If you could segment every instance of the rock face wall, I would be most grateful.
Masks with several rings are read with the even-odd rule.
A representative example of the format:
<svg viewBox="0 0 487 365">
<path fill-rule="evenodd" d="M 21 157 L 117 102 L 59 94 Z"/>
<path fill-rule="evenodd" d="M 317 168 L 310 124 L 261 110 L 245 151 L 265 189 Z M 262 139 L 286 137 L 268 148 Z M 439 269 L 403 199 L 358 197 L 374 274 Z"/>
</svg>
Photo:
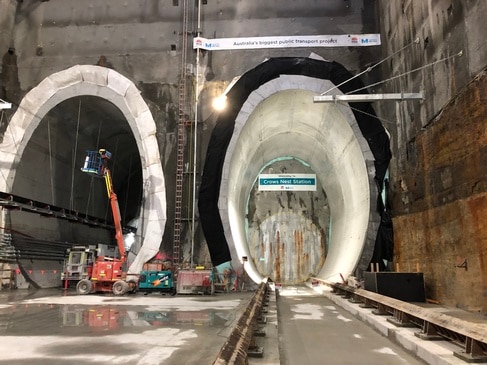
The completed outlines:
<svg viewBox="0 0 487 365">
<path fill-rule="evenodd" d="M 380 86 L 381 92 L 424 91 L 424 102 L 406 102 L 377 106 L 392 136 L 391 189 L 390 193 L 394 227 L 394 265 L 401 271 L 424 271 L 427 298 L 441 303 L 483 313 L 487 313 L 487 228 L 483 218 L 487 210 L 486 189 L 486 136 L 487 110 L 485 106 L 487 87 L 484 69 L 487 63 L 486 44 L 484 35 L 487 28 L 482 18 L 487 12 L 487 3 L 480 1 L 463 2 L 457 1 L 403 1 L 380 3 L 384 57 L 392 56 L 381 71 L 384 80 L 400 74 L 404 75 Z"/>
<path fill-rule="evenodd" d="M 249 232 L 249 250 L 260 273 L 264 276 L 270 277 L 273 281 L 285 284 L 293 284 L 306 281 L 311 276 L 316 276 L 326 259 L 330 216 L 326 193 L 320 184 L 315 191 L 259 191 L 257 182 L 253 188 L 249 198 L 248 228 Z M 269 173 L 288 170 L 296 173 L 314 173 L 314 171 L 295 160 L 275 161 L 262 172 Z"/>
<path fill-rule="evenodd" d="M 410 154 L 406 169 L 410 173 L 395 183 L 393 198 L 395 233 L 395 261 L 405 270 L 416 270 L 417 264 L 426 277 L 427 297 L 447 304 L 482 312 L 486 312 L 487 286 L 487 226 L 485 219 L 487 212 L 487 135 L 486 131 L 487 113 L 487 77 L 482 73 L 458 95 L 443 111 L 440 117 L 426 130 L 418 134 L 409 146 Z"/>
</svg>

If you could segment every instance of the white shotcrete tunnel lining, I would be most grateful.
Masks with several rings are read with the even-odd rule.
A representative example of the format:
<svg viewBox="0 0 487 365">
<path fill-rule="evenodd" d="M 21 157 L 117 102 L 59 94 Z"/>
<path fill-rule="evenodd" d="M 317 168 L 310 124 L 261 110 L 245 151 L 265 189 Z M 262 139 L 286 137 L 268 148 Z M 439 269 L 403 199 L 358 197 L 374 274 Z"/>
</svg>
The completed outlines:
<svg viewBox="0 0 487 365">
<path fill-rule="evenodd" d="M 78 65 L 51 75 L 45 79 L 36 87 L 26 94 L 12 118 L 5 133 L 3 141 L 0 145 L 0 149 L 2 158 L 1 165 L 0 191 L 10 192 L 15 178 L 16 166 L 22 157 L 23 152 L 32 134 L 44 116 L 53 108 L 64 100 L 83 95 L 91 95 L 106 99 L 115 105 L 123 114 L 127 120 L 134 135 L 141 158 L 142 172 L 144 184 L 144 203 L 140 216 L 143 220 L 138 226 L 142 228 L 142 232 L 137 232 L 141 246 L 136 258 L 129 268 L 129 274 L 137 274 L 141 269 L 143 264 L 158 252 L 164 231 L 166 220 L 166 198 L 165 183 L 156 136 L 156 127 L 149 108 L 141 96 L 139 91 L 131 81 L 115 71 L 104 67 L 85 65 Z"/>
<path fill-rule="evenodd" d="M 250 257 L 245 226 L 245 214 L 251 189 L 260 169 L 273 159 L 285 156 L 293 156 L 310 164 L 325 190 L 329 200 L 333 232 L 326 261 L 317 277 L 331 281 L 340 281 L 340 273 L 345 277 L 353 273 L 359 261 L 365 244 L 374 244 L 379 218 L 377 214 L 371 214 L 376 195 L 374 158 L 350 108 L 337 104 L 313 104 L 313 97 L 334 86 L 330 81 L 295 75 L 282 75 L 263 85 L 249 95 L 236 119 L 234 132 L 226 154 L 220 191 L 219 206 L 227 240 L 237 267 L 241 264 L 243 256 Z M 257 271 L 251 259 L 244 263 L 248 275 L 257 283 L 265 279 Z"/>
</svg>

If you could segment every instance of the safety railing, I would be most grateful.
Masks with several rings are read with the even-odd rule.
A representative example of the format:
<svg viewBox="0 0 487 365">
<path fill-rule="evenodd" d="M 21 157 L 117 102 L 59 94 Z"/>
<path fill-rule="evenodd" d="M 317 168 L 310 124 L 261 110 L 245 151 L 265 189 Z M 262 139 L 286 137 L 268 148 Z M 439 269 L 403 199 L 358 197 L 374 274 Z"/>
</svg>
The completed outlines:
<svg viewBox="0 0 487 365">
<path fill-rule="evenodd" d="M 314 278 L 314 280 L 333 288 L 333 292 L 346 298 L 352 302 L 357 303 L 366 308 L 372 308 L 374 314 L 381 315 L 391 315 L 388 321 L 398 326 L 412 326 L 417 327 L 421 330 L 414 334 L 419 338 L 426 340 L 448 340 L 456 344 L 463 349 L 454 353 L 455 356 L 467 362 L 487 362 L 487 321 L 482 321 L 474 322 L 465 320 L 442 313 L 436 312 L 411 303 L 405 302 L 362 289 L 338 283 L 331 283 Z"/>
</svg>

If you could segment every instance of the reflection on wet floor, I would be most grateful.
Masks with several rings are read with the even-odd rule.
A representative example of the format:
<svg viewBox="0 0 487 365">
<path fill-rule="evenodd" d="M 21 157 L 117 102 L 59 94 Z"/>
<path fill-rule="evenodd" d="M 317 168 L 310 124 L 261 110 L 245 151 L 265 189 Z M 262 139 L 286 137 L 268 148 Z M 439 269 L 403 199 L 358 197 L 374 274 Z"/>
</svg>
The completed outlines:
<svg viewBox="0 0 487 365">
<path fill-rule="evenodd" d="M 189 326 L 212 326 L 221 327 L 226 323 L 225 314 L 220 314 L 214 310 L 194 311 L 145 311 L 125 310 L 117 308 L 105 307 L 93 307 L 88 309 L 78 308 L 72 308 L 67 305 L 60 309 L 63 326 L 87 326 L 103 330 L 121 327 L 137 327 L 179 325 L 186 324 Z"/>
<path fill-rule="evenodd" d="M 187 296 L 183 295 L 169 296 L 136 294 L 120 297 L 109 295 L 78 295 L 70 291 L 41 289 L 37 291 L 22 291 L 0 292 L 0 342 L 5 350 L 0 358 L 0 364 L 37 365 L 105 364 L 114 363 L 130 365 L 135 364 L 194 365 L 208 362 L 215 358 L 230 332 L 233 324 L 245 310 L 253 292 L 228 293 L 203 296 Z"/>
<path fill-rule="evenodd" d="M 59 333 L 63 331 L 63 327 L 82 327 L 91 329 L 91 332 L 105 332 L 116 331 L 123 327 L 144 327 L 183 326 L 192 327 L 203 326 L 224 327 L 228 319 L 228 313 L 210 309 L 198 311 L 178 311 L 174 310 L 154 311 L 147 311 L 142 308 L 124 308 L 120 306 L 80 306 L 45 304 L 17 304 L 0 310 L 0 335 L 13 335 L 27 332 L 31 335 L 51 333 Z M 83 335 L 82 331 L 77 335 Z"/>
</svg>

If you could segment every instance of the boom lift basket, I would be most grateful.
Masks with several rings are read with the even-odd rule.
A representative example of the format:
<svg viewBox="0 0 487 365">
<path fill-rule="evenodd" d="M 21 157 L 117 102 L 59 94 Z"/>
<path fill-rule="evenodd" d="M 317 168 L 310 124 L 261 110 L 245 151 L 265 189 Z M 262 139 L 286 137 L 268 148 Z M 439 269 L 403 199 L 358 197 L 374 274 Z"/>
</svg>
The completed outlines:
<svg viewBox="0 0 487 365">
<path fill-rule="evenodd" d="M 104 160 L 102 156 L 102 151 L 106 156 L 104 157 L 111 158 L 111 153 L 105 150 L 96 151 L 92 150 L 87 150 L 85 160 L 83 167 L 81 169 L 82 172 L 93 174 L 99 176 L 103 176 L 104 173 L 103 168 Z"/>
</svg>

